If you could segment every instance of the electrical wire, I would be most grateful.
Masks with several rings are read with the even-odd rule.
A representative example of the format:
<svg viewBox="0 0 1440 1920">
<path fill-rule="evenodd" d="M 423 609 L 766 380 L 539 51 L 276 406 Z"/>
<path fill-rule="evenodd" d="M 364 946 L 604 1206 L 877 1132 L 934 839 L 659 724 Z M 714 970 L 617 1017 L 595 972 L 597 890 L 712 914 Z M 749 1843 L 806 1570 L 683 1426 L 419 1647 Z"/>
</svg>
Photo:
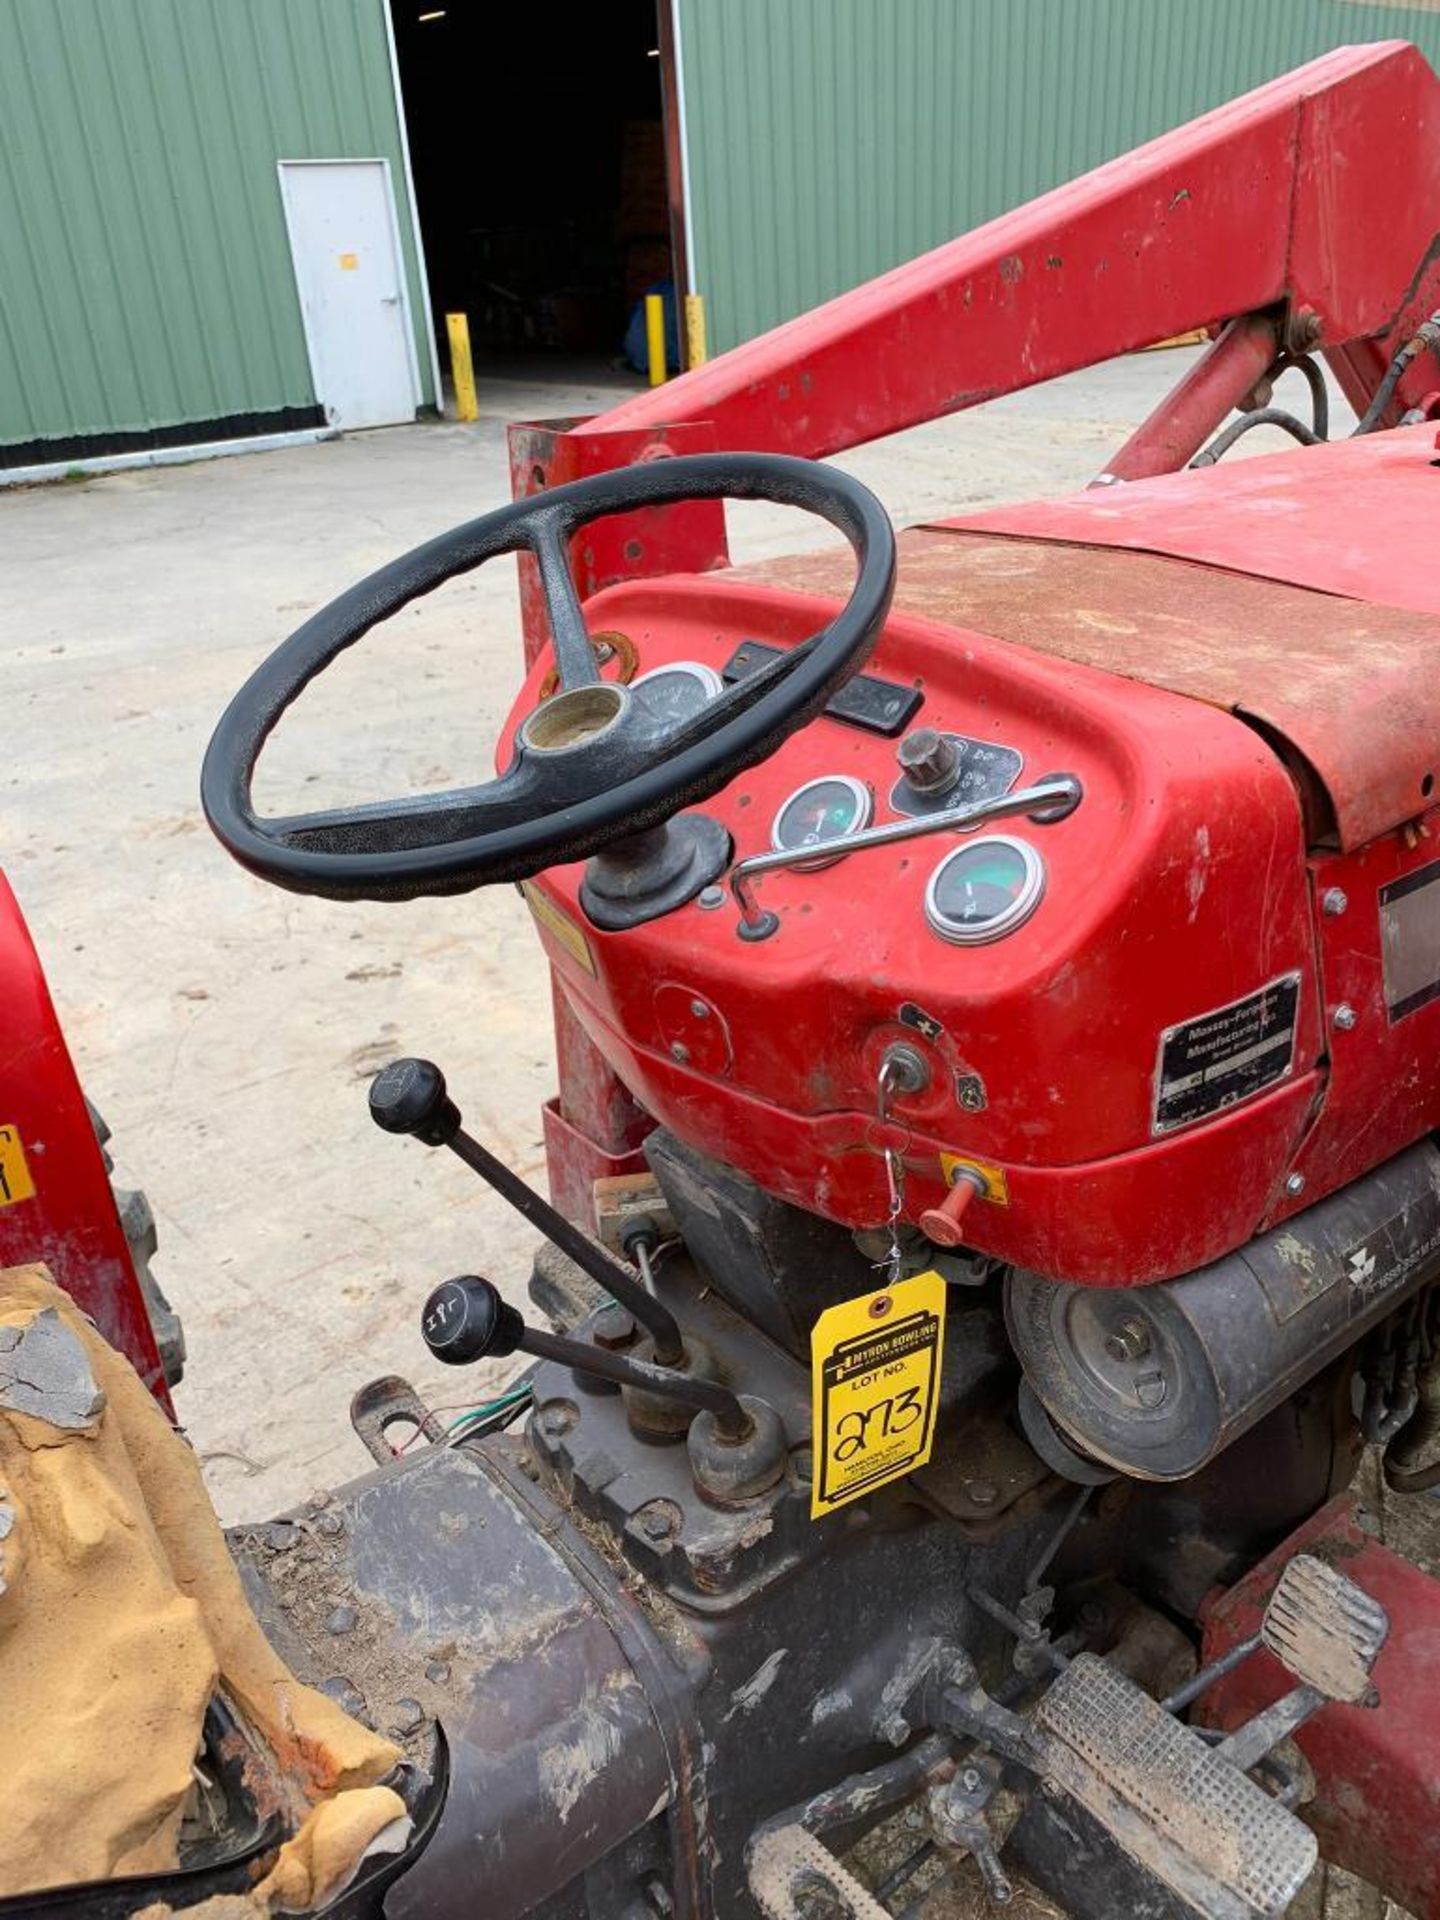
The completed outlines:
<svg viewBox="0 0 1440 1920">
<path fill-rule="evenodd" d="M 451 1425 L 447 1435 L 447 1445 L 455 1446 L 468 1439 L 477 1438 L 508 1426 L 530 1402 L 533 1396 L 531 1388 L 527 1385 L 474 1410 Z"/>
<path fill-rule="evenodd" d="M 513 1407 L 517 1412 L 520 1405 L 531 1397 L 532 1388 L 526 1383 L 497 1396 L 494 1400 L 478 1405 L 472 1402 L 446 1403 L 426 1410 L 432 1414 L 455 1412 L 463 1416 L 451 1424 L 446 1433 L 447 1442 L 472 1421 L 488 1417 L 503 1409 Z M 398 1447 L 392 1450 L 397 1458 L 407 1453 L 425 1438 L 423 1429 L 417 1426 L 415 1432 Z"/>
</svg>

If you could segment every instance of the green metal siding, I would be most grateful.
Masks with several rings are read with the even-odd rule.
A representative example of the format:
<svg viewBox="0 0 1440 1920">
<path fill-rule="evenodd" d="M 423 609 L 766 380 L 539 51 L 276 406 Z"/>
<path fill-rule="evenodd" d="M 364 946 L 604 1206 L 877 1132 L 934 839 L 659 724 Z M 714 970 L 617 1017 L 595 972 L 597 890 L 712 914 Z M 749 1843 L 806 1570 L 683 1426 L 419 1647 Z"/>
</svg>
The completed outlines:
<svg viewBox="0 0 1440 1920">
<path fill-rule="evenodd" d="M 1440 17 L 1430 6 L 1372 5 L 1363 0 L 679 0 L 693 249 L 713 349 L 719 352 L 1335 46 L 1391 38 L 1411 39 L 1440 67 Z"/>
<path fill-rule="evenodd" d="M 387 0 L 0 0 L 0 445 L 129 432 L 315 405 L 277 175 L 279 158 L 389 157 L 404 250 L 422 388 L 434 400 L 382 8 Z"/>
</svg>

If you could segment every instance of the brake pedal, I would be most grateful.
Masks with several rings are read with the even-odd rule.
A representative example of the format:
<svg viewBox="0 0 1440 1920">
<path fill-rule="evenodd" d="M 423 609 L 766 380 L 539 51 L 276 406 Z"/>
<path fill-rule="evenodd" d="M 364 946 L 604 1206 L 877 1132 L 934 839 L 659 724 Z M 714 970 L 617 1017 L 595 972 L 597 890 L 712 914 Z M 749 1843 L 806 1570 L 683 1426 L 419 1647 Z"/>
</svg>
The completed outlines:
<svg viewBox="0 0 1440 1920">
<path fill-rule="evenodd" d="M 1297 1817 L 1257 1786 L 1243 1771 L 1116 1669 L 1094 1655 L 1080 1654 L 1055 1681 L 1037 1707 L 1031 1735 L 1042 1781 L 1077 1800 L 1127 1854 L 1169 1889 L 1183 1909 L 1207 1920 L 1269 1920 L 1284 1913 L 1317 1863 L 1316 1838 Z"/>
<path fill-rule="evenodd" d="M 1288 1563 L 1272 1594 L 1263 1618 L 1258 1640 L 1300 1683 L 1224 1740 L 1216 1751 L 1233 1765 L 1247 1771 L 1329 1702 L 1374 1707 L 1380 1702 L 1370 1676 L 1389 1632 L 1389 1618 L 1383 1606 L 1330 1564 L 1312 1555 L 1298 1555 Z"/>
<path fill-rule="evenodd" d="M 1261 1630 L 1262 1643 L 1297 1680 L 1333 1701 L 1358 1705 L 1372 1696 L 1371 1673 L 1388 1635 L 1390 1621 L 1383 1606 L 1333 1566 L 1313 1555 L 1301 1554 L 1289 1561 L 1267 1604 Z"/>
</svg>

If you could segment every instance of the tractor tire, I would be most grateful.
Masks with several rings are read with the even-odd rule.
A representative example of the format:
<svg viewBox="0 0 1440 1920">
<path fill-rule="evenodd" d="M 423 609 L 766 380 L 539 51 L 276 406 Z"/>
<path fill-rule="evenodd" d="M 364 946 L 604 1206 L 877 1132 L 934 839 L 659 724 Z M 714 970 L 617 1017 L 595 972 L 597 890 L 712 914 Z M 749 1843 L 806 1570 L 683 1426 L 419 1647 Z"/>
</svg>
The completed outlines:
<svg viewBox="0 0 1440 1920">
<path fill-rule="evenodd" d="M 153 1210 L 144 1192 L 138 1189 L 118 1186 L 113 1179 L 114 1163 L 107 1144 L 112 1135 L 109 1126 L 88 1098 L 87 1106 L 111 1184 L 112 1193 L 157 1344 L 167 1385 L 173 1389 L 183 1378 L 186 1353 L 183 1326 L 154 1275 L 151 1263 L 158 1248 L 158 1233 Z"/>
</svg>

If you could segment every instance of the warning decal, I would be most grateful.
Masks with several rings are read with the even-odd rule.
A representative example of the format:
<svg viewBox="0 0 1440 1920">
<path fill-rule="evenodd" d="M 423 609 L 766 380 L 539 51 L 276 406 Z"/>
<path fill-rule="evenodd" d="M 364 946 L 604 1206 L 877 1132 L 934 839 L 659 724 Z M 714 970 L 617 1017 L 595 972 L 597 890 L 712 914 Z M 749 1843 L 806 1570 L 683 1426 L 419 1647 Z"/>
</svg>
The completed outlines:
<svg viewBox="0 0 1440 1920">
<path fill-rule="evenodd" d="M 1291 972 L 1240 1001 L 1164 1031 L 1160 1041 L 1152 1131 L 1158 1134 L 1209 1116 L 1250 1097 L 1286 1077 L 1292 1070 L 1301 975 Z"/>
<path fill-rule="evenodd" d="M 35 1191 L 18 1130 L 14 1125 L 0 1124 L 0 1208 L 32 1198 Z"/>
<path fill-rule="evenodd" d="M 913 1470 L 930 1458 L 937 1409 L 946 1297 L 945 1282 L 933 1270 L 825 1311 L 812 1332 L 813 1433 L 815 1462 L 811 1517 L 818 1517 Z"/>
</svg>

